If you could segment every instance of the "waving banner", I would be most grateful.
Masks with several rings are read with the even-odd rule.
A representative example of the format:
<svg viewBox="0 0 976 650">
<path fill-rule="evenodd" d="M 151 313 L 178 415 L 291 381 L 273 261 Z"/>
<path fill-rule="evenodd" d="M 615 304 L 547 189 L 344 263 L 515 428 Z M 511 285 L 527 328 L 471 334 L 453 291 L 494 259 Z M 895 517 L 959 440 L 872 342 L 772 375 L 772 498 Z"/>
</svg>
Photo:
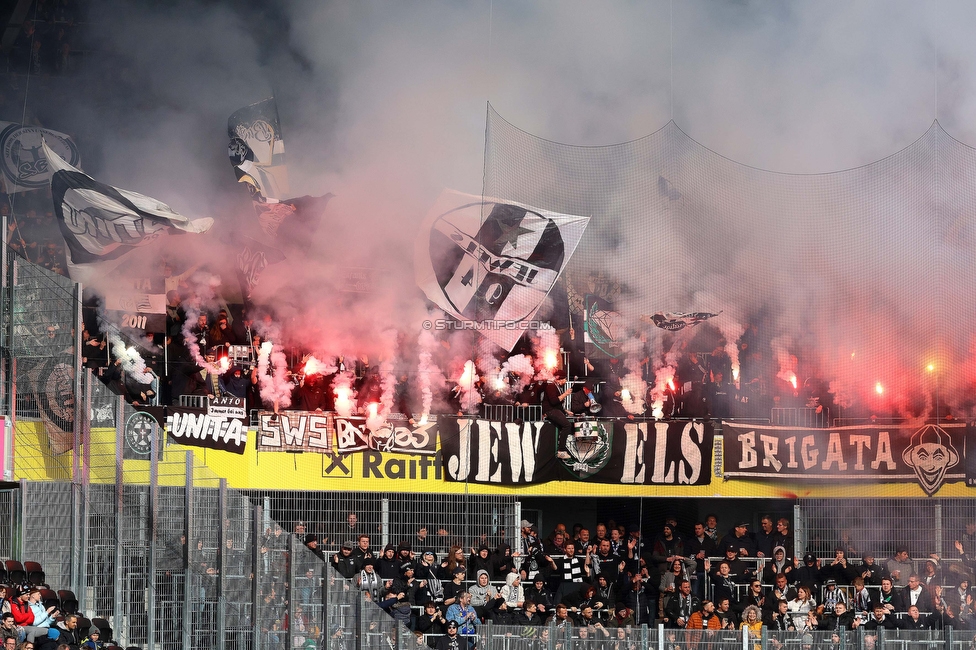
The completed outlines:
<svg viewBox="0 0 976 650">
<path fill-rule="evenodd" d="M 212 218 L 189 219 L 158 200 L 137 193 L 103 184 L 76 169 L 66 162 L 43 141 L 42 148 L 49 166 L 54 172 L 51 178 L 51 187 L 58 224 L 68 248 L 68 269 L 71 280 L 88 284 L 93 276 L 104 274 L 119 265 L 123 256 L 138 247 L 144 246 L 170 234 L 207 232 L 214 222 Z"/>
<path fill-rule="evenodd" d="M 51 180 L 52 170 L 42 149 L 42 141 L 46 141 L 48 145 L 55 153 L 74 167 L 80 167 L 80 157 L 77 147 L 67 134 L 31 125 L 24 125 L 8 122 L 0 122 L 0 167 L 2 171 L 5 190 L 7 194 L 45 188 Z"/>
<path fill-rule="evenodd" d="M 289 193 L 287 171 L 284 161 L 284 146 L 275 98 L 269 98 L 240 109 L 232 114 L 228 120 L 229 149 L 228 154 L 239 182 L 245 183 L 251 192 L 263 200 L 275 200 L 285 198 Z"/>
<path fill-rule="evenodd" d="M 474 325 L 481 334 L 508 352 L 528 329 L 538 329 L 532 320 L 572 256 L 589 221 L 589 217 L 566 215 L 503 201 L 489 200 L 453 192 L 444 192 L 431 210 L 420 231 L 415 247 L 416 282 L 430 300 L 456 320 Z"/>
</svg>

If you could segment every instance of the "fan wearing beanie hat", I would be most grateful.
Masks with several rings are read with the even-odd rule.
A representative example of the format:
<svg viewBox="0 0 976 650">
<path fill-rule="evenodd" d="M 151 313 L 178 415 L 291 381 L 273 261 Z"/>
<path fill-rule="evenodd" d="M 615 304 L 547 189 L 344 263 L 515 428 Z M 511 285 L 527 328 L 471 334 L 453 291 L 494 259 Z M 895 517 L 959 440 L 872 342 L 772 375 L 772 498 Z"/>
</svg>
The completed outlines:
<svg viewBox="0 0 976 650">
<path fill-rule="evenodd" d="M 93 625 L 89 628 L 87 637 L 80 645 L 80 650 L 100 650 L 104 647 L 104 643 L 101 639 L 101 633 L 98 627 Z"/>
</svg>

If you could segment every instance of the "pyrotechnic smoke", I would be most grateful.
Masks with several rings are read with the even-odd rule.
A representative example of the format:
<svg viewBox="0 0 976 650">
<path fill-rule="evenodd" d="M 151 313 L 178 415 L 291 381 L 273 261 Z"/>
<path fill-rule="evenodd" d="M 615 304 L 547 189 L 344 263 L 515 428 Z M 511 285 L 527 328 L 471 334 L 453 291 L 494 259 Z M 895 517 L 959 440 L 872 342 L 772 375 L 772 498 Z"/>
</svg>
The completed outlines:
<svg viewBox="0 0 976 650">
<path fill-rule="evenodd" d="M 510 356 L 501 366 L 501 374 L 504 376 L 514 376 L 516 382 L 510 385 L 511 393 L 517 395 L 531 382 L 535 372 L 532 358 L 523 354 Z"/>
<path fill-rule="evenodd" d="M 424 420 L 430 413 L 433 397 L 432 387 L 435 376 L 441 376 L 441 381 L 439 386 L 443 386 L 443 379 L 440 370 L 433 364 L 433 350 L 437 342 L 429 331 L 423 330 L 420 335 L 418 340 L 420 348 L 417 380 L 420 388 L 422 404 L 421 409 L 421 416 Z"/>
<path fill-rule="evenodd" d="M 373 422 L 367 421 L 367 427 L 371 430 L 377 430 L 385 424 L 386 419 L 393 410 L 397 384 L 397 378 L 395 370 L 395 361 L 397 353 L 397 331 L 388 329 L 383 335 L 386 349 L 379 368 L 381 383 L 381 395 L 379 409 L 375 409 L 369 414 Z"/>
<path fill-rule="evenodd" d="M 724 349 L 730 360 L 732 376 L 724 378 L 728 382 L 737 382 L 738 380 L 740 367 L 738 342 L 744 332 L 743 326 L 737 323 L 730 314 L 725 313 L 719 315 L 716 319 L 716 324 L 721 332 L 726 342 Z"/>
<path fill-rule="evenodd" d="M 642 363 L 645 353 L 640 339 L 631 337 L 623 342 L 622 351 L 625 355 L 624 366 L 629 372 L 621 379 L 622 405 L 629 414 L 642 415 L 645 409 L 645 397 L 648 386 L 642 377 Z"/>
<path fill-rule="evenodd" d="M 652 403 L 652 414 L 655 418 L 659 418 L 663 417 L 663 406 L 665 395 L 665 391 L 670 390 L 673 394 L 675 390 L 674 379 L 675 369 L 673 366 L 663 365 L 656 370 L 655 375 L 655 384 L 651 391 Z"/>
<path fill-rule="evenodd" d="M 375 432 L 382 428 L 386 421 L 386 417 L 380 412 L 380 404 L 376 403 L 371 403 L 367 405 L 366 414 L 366 425 L 369 430 Z"/>
<path fill-rule="evenodd" d="M 190 278 L 191 293 L 182 303 L 187 316 L 182 328 L 182 334 L 188 350 L 195 363 L 212 375 L 220 375 L 224 370 L 206 360 L 200 351 L 199 341 L 194 331 L 200 315 L 209 308 L 216 306 L 216 292 L 221 283 L 219 277 L 211 274 L 197 271 Z"/>
<path fill-rule="evenodd" d="M 536 353 L 533 358 L 535 365 L 535 380 L 540 381 L 548 381 L 553 378 L 560 365 L 560 347 L 558 335 L 553 328 L 542 328 L 537 331 L 534 340 Z"/>
<path fill-rule="evenodd" d="M 302 371 L 305 376 L 309 376 L 318 374 L 323 375 L 331 374 L 337 372 L 337 367 L 333 364 L 328 364 L 318 360 L 314 355 L 306 355 L 303 361 Z"/>
<path fill-rule="evenodd" d="M 797 388 L 798 382 L 796 371 L 797 358 L 789 352 L 789 347 L 792 342 L 790 336 L 784 334 L 771 340 L 770 345 L 772 351 L 776 358 L 779 370 L 776 377 L 790 384 L 795 389 Z"/>
<path fill-rule="evenodd" d="M 117 333 L 110 331 L 107 336 L 112 348 L 113 353 L 120 362 L 123 370 L 131 377 L 141 384 L 149 384 L 154 380 L 155 376 L 147 367 L 142 357 L 134 346 L 127 346 L 125 342 Z"/>
<path fill-rule="evenodd" d="M 353 386 L 355 376 L 351 370 L 346 370 L 337 374 L 333 382 L 333 390 L 335 398 L 335 405 L 336 411 L 340 416 L 347 417 L 351 416 L 355 407 L 356 399 L 356 392 Z"/>
<path fill-rule="evenodd" d="M 477 409 L 481 402 L 482 398 L 477 388 L 477 384 L 479 379 L 475 363 L 471 360 L 467 360 L 459 377 L 457 385 L 462 410 L 466 413 L 471 414 L 477 413 Z"/>
<path fill-rule="evenodd" d="M 32 85 L 29 100 L 56 126 L 102 148 L 82 155 L 99 179 L 164 199 L 184 214 L 213 211 L 224 225 L 243 226 L 250 202 L 227 165 L 225 123 L 230 112 L 271 94 L 261 80 L 275 81 L 294 195 L 336 192 L 326 227 L 307 239 L 315 253 L 269 266 L 256 293 L 289 324 L 285 344 L 303 345 L 323 359 L 317 340 L 358 354 L 392 323 L 406 322 L 401 304 L 417 295 L 401 251 L 411 249 L 417 220 L 444 186 L 478 193 L 492 173 L 485 165 L 484 79 L 492 79 L 492 96 L 513 123 L 552 141 L 600 145 L 637 139 L 674 119 L 688 134 L 728 158 L 722 160 L 687 139 L 673 140 L 660 177 L 649 151 L 593 147 L 601 166 L 564 170 L 550 142 L 538 164 L 526 133 L 491 150 L 501 172 L 518 156 L 523 184 L 509 183 L 512 198 L 550 208 L 594 217 L 566 272 L 603 273 L 631 290 L 620 298 L 639 314 L 698 305 L 710 311 L 741 307 L 731 324 L 763 322 L 762 337 L 790 332 L 782 347 L 805 363 L 816 356 L 839 404 L 864 401 L 882 368 L 917 378 L 917 344 L 931 333 L 947 331 L 945 352 L 957 368 L 976 357 L 954 339 L 973 316 L 970 266 L 943 264 L 939 296 L 953 296 L 955 316 L 945 318 L 940 297 L 918 301 L 917 262 L 958 257 L 920 248 L 912 223 L 925 187 L 891 174 L 904 160 L 892 160 L 884 178 L 861 169 L 858 185 L 886 188 L 880 201 L 859 205 L 827 178 L 788 180 L 809 193 L 796 202 L 754 168 L 742 187 L 735 160 L 760 168 L 805 172 L 851 168 L 882 158 L 915 140 L 937 118 L 962 140 L 973 142 L 970 9 L 965 3 L 941 4 L 936 21 L 927 3 L 903 3 L 898 11 L 881 11 L 882 3 L 796 3 L 787 11 L 769 11 L 765 3 L 683 3 L 670 24 L 663 3 L 549 3 L 545 11 L 525 12 L 516 3 L 496 4 L 491 25 L 482 7 L 455 5 L 444 11 L 394 3 L 381 13 L 359 4 L 337 12 L 334 3 L 265 1 L 261 18 L 275 29 L 255 29 L 249 4 L 214 1 L 168 11 L 154 3 L 117 3 L 86 28 L 120 81 L 59 105 L 36 95 L 48 84 Z M 464 359 L 485 357 L 460 346 L 443 355 L 421 340 L 418 382 L 425 414 L 434 406 L 441 371 Z M 228 279 L 235 271 L 209 237 L 171 237 L 169 247 L 205 262 Z M 341 271 L 352 264 L 382 269 L 371 293 L 341 290 Z M 678 361 L 676 350 L 655 363 L 655 403 Z M 927 98 L 933 75 L 953 78 L 935 116 Z M 973 379 L 946 376 L 943 393 L 971 401 Z M 866 359 L 857 376 L 837 377 L 852 346 Z M 695 329 L 720 328 L 736 368 L 735 328 L 718 320 Z M 964 190 L 951 189 L 941 201 L 946 215 L 971 213 L 955 202 Z M 961 251 L 972 249 L 964 217 L 949 232 Z M 668 85 L 669 42 L 675 50 L 674 96 L 656 91 Z M 845 250 L 844 263 L 822 264 L 822 251 Z M 552 377 L 543 357 L 548 344 L 536 346 L 541 379 Z M 797 364 L 774 355 L 787 383 Z M 209 369 L 190 334 L 186 346 L 197 363 Z M 189 323 L 210 303 L 188 300 Z M 719 299 L 706 304 L 688 299 L 699 289 Z M 861 338 L 840 355 L 834 338 Z M 938 65 L 932 66 L 931 42 L 939 42 Z M 586 162 L 590 150 L 579 149 L 572 162 Z M 673 137 L 664 130 L 645 142 Z"/>
<path fill-rule="evenodd" d="M 262 342 L 258 357 L 258 377 L 259 389 L 262 400 L 272 404 L 275 412 L 291 406 L 293 385 L 288 376 L 287 362 L 284 354 L 269 339 Z"/>
</svg>

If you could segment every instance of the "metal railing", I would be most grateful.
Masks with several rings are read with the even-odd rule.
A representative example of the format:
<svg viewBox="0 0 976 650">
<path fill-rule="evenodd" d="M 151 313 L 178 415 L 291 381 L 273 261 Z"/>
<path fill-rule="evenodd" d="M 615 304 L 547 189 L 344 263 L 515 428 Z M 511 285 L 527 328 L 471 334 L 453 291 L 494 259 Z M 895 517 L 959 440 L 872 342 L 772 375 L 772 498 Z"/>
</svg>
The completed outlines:
<svg viewBox="0 0 976 650">
<path fill-rule="evenodd" d="M 491 420 L 507 422 L 514 421 L 538 421 L 542 419 L 542 407 L 538 405 L 516 406 L 512 405 L 482 404 L 481 409 L 481 416 L 486 419 Z"/>
</svg>

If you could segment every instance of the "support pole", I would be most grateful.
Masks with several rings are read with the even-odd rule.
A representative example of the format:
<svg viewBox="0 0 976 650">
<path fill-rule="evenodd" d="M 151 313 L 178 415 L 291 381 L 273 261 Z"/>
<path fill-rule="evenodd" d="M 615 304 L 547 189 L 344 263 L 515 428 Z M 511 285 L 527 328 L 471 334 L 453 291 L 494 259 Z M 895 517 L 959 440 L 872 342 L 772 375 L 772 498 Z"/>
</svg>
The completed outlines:
<svg viewBox="0 0 976 650">
<path fill-rule="evenodd" d="M 156 646 L 156 603 L 158 596 L 157 582 L 156 555 L 158 524 L 158 511 L 159 491 L 158 486 L 159 464 L 162 430 L 158 425 L 154 424 L 150 450 L 150 476 L 148 514 L 148 534 L 147 563 L 148 593 L 146 597 L 147 631 L 147 646 L 150 650 L 154 650 Z"/>
<path fill-rule="evenodd" d="M 261 549 L 263 541 L 263 508 L 256 504 L 253 508 L 252 527 L 252 534 L 253 538 L 251 563 L 253 568 L 252 573 L 250 594 L 251 600 L 251 612 L 252 642 L 250 646 L 254 650 L 261 650 L 262 641 L 261 636 L 261 626 L 259 618 L 260 612 L 260 582 L 263 575 L 263 567 L 261 563 Z"/>
<path fill-rule="evenodd" d="M 228 559 L 225 555 L 225 547 L 227 536 L 225 525 L 227 517 L 227 509 L 226 498 L 227 486 L 226 479 L 221 478 L 219 483 L 218 504 L 218 539 L 217 562 L 217 630 L 218 634 L 217 645 L 217 650 L 225 650 L 226 644 L 226 572 Z"/>
<path fill-rule="evenodd" d="M 191 648 L 192 609 L 193 605 L 192 593 L 199 593 L 196 576 L 190 565 L 191 543 L 195 546 L 194 536 L 192 534 L 193 508 L 194 502 L 194 459 L 192 451 L 186 451 L 185 462 L 184 520 L 183 525 L 184 532 L 183 557 L 184 574 L 182 618 L 182 648 Z"/>
<path fill-rule="evenodd" d="M 123 458 L 124 450 L 124 399 L 120 394 L 117 399 L 115 422 L 116 422 L 115 459 L 116 466 L 115 497 L 115 536 L 113 588 L 114 597 L 113 604 L 113 628 L 119 636 L 120 641 L 126 642 L 130 636 L 127 629 L 123 625 L 124 580 L 123 575 L 123 541 L 124 537 L 123 526 L 124 498 L 124 462 Z"/>
<path fill-rule="evenodd" d="M 288 596 L 287 607 L 288 617 L 287 638 L 290 642 L 294 637 L 294 627 L 296 596 L 295 580 L 297 559 L 296 554 L 297 546 L 295 534 L 289 534 L 288 539 L 288 554 L 289 560 L 287 563 L 288 568 L 287 577 L 287 592 Z"/>
</svg>

